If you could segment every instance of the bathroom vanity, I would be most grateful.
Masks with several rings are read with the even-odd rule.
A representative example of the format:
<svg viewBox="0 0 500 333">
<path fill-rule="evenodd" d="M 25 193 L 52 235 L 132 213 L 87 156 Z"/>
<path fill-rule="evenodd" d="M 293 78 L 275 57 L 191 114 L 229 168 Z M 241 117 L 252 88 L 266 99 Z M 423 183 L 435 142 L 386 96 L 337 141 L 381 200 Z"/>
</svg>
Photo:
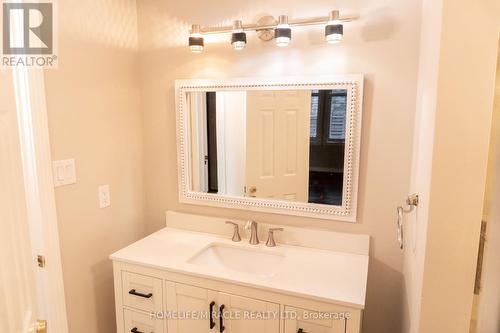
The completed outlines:
<svg viewBox="0 0 500 333">
<path fill-rule="evenodd" d="M 244 221 L 233 221 L 228 225 L 224 219 L 168 212 L 165 228 L 113 254 L 115 295 L 118 333 L 133 333 L 351 333 L 360 332 L 367 284 L 369 237 L 312 229 L 250 223 L 250 231 L 243 231 Z M 209 80 L 176 80 L 176 93 L 179 202 L 198 205 L 291 215 L 349 222 L 356 222 L 363 81 L 363 76 L 359 74 L 323 77 L 256 78 Z"/>
<path fill-rule="evenodd" d="M 243 239 L 238 242 L 232 241 L 233 227 L 224 223 L 225 219 L 167 212 L 167 227 L 111 255 L 113 261 L 117 326 L 117 332 L 178 333 L 218 332 L 237 333 L 243 332 L 288 333 L 349 333 L 360 332 L 362 313 L 365 303 L 368 262 L 369 237 L 364 235 L 353 235 L 333 232 L 287 227 L 276 235 L 277 244 L 274 248 L 266 246 L 266 235 L 270 225 L 259 224 L 260 244 L 248 244 L 249 233 L 242 228 L 244 223 L 238 221 Z"/>
</svg>

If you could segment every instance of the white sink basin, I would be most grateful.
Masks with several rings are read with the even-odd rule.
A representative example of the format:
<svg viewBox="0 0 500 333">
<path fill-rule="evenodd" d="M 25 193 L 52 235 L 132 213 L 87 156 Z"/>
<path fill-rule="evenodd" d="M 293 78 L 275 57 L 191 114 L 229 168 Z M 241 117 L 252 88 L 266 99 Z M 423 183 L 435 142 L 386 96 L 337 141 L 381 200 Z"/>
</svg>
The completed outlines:
<svg viewBox="0 0 500 333">
<path fill-rule="evenodd" d="M 233 246 L 225 244 L 216 243 L 212 243 L 187 261 L 189 263 L 215 269 L 227 269 L 238 272 L 253 274 L 262 277 L 270 277 L 275 274 L 285 257 L 283 254 L 271 252 L 256 248 L 252 249 L 241 246 Z"/>
</svg>

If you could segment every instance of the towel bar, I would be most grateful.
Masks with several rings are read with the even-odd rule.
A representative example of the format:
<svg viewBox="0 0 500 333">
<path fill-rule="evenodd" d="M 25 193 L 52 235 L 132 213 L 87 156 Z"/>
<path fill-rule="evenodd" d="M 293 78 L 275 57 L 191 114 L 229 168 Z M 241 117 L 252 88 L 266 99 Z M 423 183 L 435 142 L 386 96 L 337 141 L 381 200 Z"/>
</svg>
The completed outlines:
<svg viewBox="0 0 500 333">
<path fill-rule="evenodd" d="M 401 206 L 397 206 L 397 238 L 399 245 L 400 249 L 404 249 L 404 231 L 403 214 L 406 213 L 410 213 L 414 208 L 418 206 L 419 202 L 419 195 L 417 194 L 412 194 L 407 197 L 406 202 L 406 203 L 409 207 L 410 208 L 405 209 Z"/>
</svg>

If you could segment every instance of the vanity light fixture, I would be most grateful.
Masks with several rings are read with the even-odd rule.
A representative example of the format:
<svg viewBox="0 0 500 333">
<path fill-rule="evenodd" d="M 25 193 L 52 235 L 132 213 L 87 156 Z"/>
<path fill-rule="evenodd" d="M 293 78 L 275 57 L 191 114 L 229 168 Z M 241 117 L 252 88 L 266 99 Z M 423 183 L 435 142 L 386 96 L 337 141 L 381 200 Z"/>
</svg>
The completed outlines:
<svg viewBox="0 0 500 333">
<path fill-rule="evenodd" d="M 233 24 L 233 30 L 231 38 L 231 43 L 233 47 L 234 50 L 242 50 L 244 49 L 247 42 L 247 39 L 246 34 L 243 29 L 242 21 L 240 20 L 236 20 Z"/>
<path fill-rule="evenodd" d="M 292 27 L 300 26 L 321 25 L 325 25 L 325 38 L 328 43 L 337 43 L 342 40 L 344 31 L 344 24 L 357 19 L 357 16 L 340 16 L 339 10 L 333 10 L 326 16 L 298 19 L 289 19 L 287 15 L 280 15 L 277 20 L 272 16 L 263 16 L 256 23 L 244 24 L 239 20 L 235 21 L 233 25 L 227 26 L 202 27 L 199 25 L 193 25 L 189 37 L 189 45 L 192 52 L 198 53 L 203 51 L 204 45 L 204 40 L 203 36 L 207 34 L 231 34 L 231 41 L 232 47 L 236 50 L 243 50 L 247 42 L 247 31 L 255 31 L 261 40 L 268 41 L 275 39 L 276 45 L 281 47 L 289 45 L 291 38 L 291 31 Z"/>
<path fill-rule="evenodd" d="M 196 25 L 192 25 L 192 29 L 189 38 L 189 45 L 191 52 L 196 53 L 200 53 L 203 51 L 204 47 L 204 39 L 202 34 L 200 25 L 194 24 Z"/>
<path fill-rule="evenodd" d="M 329 21 L 325 27 L 325 37 L 327 41 L 327 42 L 332 44 L 341 42 L 343 37 L 343 26 L 339 20 L 340 14 L 339 16 L 339 11 L 335 10 L 331 11 L 329 17 Z"/>
<path fill-rule="evenodd" d="M 290 26 L 288 22 L 288 16 L 286 15 L 280 15 L 278 24 L 275 30 L 275 35 L 276 45 L 280 47 L 285 47 L 289 45 L 291 38 L 291 30 Z"/>
</svg>

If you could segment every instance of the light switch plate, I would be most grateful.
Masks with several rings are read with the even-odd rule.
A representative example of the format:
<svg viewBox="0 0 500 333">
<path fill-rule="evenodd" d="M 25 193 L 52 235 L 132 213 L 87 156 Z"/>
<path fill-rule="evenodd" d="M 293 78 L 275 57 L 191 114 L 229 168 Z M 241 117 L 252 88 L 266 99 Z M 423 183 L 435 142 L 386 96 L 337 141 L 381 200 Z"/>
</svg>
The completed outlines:
<svg viewBox="0 0 500 333">
<path fill-rule="evenodd" d="M 53 161 L 53 172 L 54 186 L 57 187 L 76 183 L 76 172 L 75 159 L 67 159 L 65 160 L 61 160 Z"/>
<path fill-rule="evenodd" d="M 98 187 L 99 208 L 105 208 L 110 206 L 110 186 L 108 185 L 102 185 Z"/>
</svg>

